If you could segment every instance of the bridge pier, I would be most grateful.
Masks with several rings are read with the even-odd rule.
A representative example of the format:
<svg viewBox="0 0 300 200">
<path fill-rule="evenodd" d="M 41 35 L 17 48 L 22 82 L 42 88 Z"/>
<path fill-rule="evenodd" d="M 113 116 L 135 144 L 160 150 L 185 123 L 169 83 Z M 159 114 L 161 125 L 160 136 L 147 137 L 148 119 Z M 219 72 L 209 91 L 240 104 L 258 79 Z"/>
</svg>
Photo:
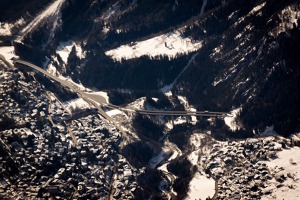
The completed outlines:
<svg viewBox="0 0 300 200">
<path fill-rule="evenodd" d="M 190 121 L 190 116 L 186 116 L 186 123 L 189 123 Z"/>
<path fill-rule="evenodd" d="M 172 126 L 174 127 L 174 115 L 171 115 Z"/>
</svg>

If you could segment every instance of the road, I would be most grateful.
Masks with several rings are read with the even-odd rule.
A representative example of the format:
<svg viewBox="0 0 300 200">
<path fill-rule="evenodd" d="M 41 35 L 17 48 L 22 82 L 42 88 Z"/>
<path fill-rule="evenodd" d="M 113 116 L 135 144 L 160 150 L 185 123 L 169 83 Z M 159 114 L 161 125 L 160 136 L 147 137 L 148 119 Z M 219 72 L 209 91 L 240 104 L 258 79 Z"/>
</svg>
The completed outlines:
<svg viewBox="0 0 300 200">
<path fill-rule="evenodd" d="M 3 55 L 0 54 L 0 60 L 1 60 L 8 66 L 12 69 L 15 69 L 15 67 L 8 62 Z"/>
<path fill-rule="evenodd" d="M 89 94 L 85 92 L 80 90 L 77 86 L 70 82 L 61 79 L 41 68 L 31 63 L 25 61 L 19 60 L 15 60 L 14 63 L 18 63 L 29 67 L 33 69 L 58 82 L 64 86 L 68 88 L 77 93 L 79 97 L 80 97 L 90 104 L 94 106 L 98 110 L 99 114 L 103 116 L 104 118 L 113 123 L 116 127 L 124 136 L 127 135 L 127 134 L 118 123 L 103 110 L 100 105 L 105 104 L 107 103 L 105 98 L 102 97 L 97 95 L 91 94 Z"/>
<path fill-rule="evenodd" d="M 198 111 L 171 111 L 151 110 L 147 110 L 137 109 L 129 107 L 122 107 L 111 104 L 108 103 L 105 98 L 102 97 L 98 95 L 86 93 L 87 92 L 82 91 L 75 85 L 70 82 L 61 79 L 52 74 L 51 74 L 39 67 L 31 63 L 21 60 L 16 60 L 13 62 L 18 63 L 27 66 L 43 74 L 67 87 L 75 92 L 82 98 L 89 103 L 95 106 L 103 117 L 110 121 L 114 121 L 100 106 L 100 105 L 109 107 L 129 112 L 134 112 L 145 115 L 154 115 L 185 116 L 194 116 L 217 117 L 224 117 L 230 115 L 229 113 L 225 112 L 220 112 Z"/>
</svg>

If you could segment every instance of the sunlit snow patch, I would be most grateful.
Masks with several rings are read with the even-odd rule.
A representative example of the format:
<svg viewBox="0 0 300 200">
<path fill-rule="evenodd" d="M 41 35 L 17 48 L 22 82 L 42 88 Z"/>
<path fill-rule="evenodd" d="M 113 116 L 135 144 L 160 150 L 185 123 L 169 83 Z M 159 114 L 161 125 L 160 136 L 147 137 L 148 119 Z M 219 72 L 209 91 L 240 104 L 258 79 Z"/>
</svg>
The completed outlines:
<svg viewBox="0 0 300 200">
<path fill-rule="evenodd" d="M 213 198 L 215 191 L 215 181 L 211 178 L 207 178 L 206 176 L 202 175 L 198 172 L 197 172 L 192 180 L 189 185 L 190 190 L 189 191 L 187 199 L 191 200 L 198 199 L 205 199 L 209 197 Z"/>
<path fill-rule="evenodd" d="M 293 148 L 285 150 L 282 151 L 277 153 L 278 158 L 270 161 L 269 162 L 265 162 L 272 171 L 276 171 L 276 169 L 283 169 L 276 173 L 277 177 L 278 176 L 284 175 L 283 176 L 287 175 L 289 177 L 282 183 L 282 187 L 277 187 L 278 182 L 277 184 L 274 180 L 273 184 L 269 184 L 269 186 L 264 190 L 271 190 L 272 192 L 271 194 L 266 196 L 262 197 L 262 199 L 283 199 L 288 200 L 299 199 L 300 197 L 300 175 L 299 171 L 300 159 L 300 148 L 298 147 L 293 147 Z"/>
<path fill-rule="evenodd" d="M 20 19 L 13 23 L 1 23 L 0 21 L 0 35 L 3 36 L 7 36 L 12 34 L 12 29 L 19 26 L 23 25 L 25 22 L 23 18 L 20 18 Z"/>
<path fill-rule="evenodd" d="M 99 91 L 95 92 L 89 92 L 89 94 L 97 95 L 103 97 L 108 104 L 109 102 L 109 98 L 107 92 Z"/>
<path fill-rule="evenodd" d="M 233 131 L 235 131 L 239 129 L 240 128 L 236 122 L 236 118 L 239 113 L 241 110 L 241 108 L 238 108 L 231 111 L 231 116 L 226 116 L 224 119 L 226 125 Z"/>
<path fill-rule="evenodd" d="M 8 62 L 13 65 L 13 63 L 12 58 L 16 58 L 19 57 L 15 55 L 14 48 L 13 46 L 6 46 L 4 47 L 0 47 L 0 53 L 6 60 Z"/>
<path fill-rule="evenodd" d="M 249 12 L 248 16 L 253 14 L 261 10 L 266 4 L 266 2 L 265 2 L 261 4 L 260 4 L 255 7 Z"/>
<path fill-rule="evenodd" d="M 81 46 L 77 45 L 75 42 L 71 41 L 66 41 L 68 42 L 62 42 L 58 43 L 60 44 L 57 48 L 57 53 L 61 58 L 65 64 L 67 64 L 69 55 L 70 54 L 73 47 L 74 46 L 75 46 L 76 54 L 79 59 L 85 58 L 85 54 L 82 49 Z"/>
<path fill-rule="evenodd" d="M 179 54 L 183 54 L 196 51 L 202 47 L 202 41 L 194 41 L 190 38 L 183 38 L 179 30 L 174 32 L 168 33 L 146 40 L 131 44 L 123 45 L 115 49 L 110 50 L 106 52 L 106 55 L 110 56 L 114 59 L 119 61 L 123 58 L 126 59 L 130 59 L 140 57 L 146 55 L 153 57 L 161 55 L 169 56 L 167 57 L 172 58 Z"/>
<path fill-rule="evenodd" d="M 11 28 L 9 24 L 5 23 L 0 23 L 0 35 L 3 36 L 11 35 Z"/>
<path fill-rule="evenodd" d="M 111 116 L 119 115 L 123 115 L 125 114 L 121 111 L 116 109 L 112 110 L 106 112 L 109 116 L 113 117 Z"/>
<path fill-rule="evenodd" d="M 73 100 L 66 103 L 65 108 L 69 113 L 73 113 L 72 112 L 79 109 L 80 110 L 88 109 L 92 107 L 85 101 L 81 98 L 79 98 L 74 100 Z"/>
<path fill-rule="evenodd" d="M 59 0 L 55 1 L 51 4 L 43 11 L 36 17 L 26 26 L 19 32 L 19 37 L 15 40 L 17 41 L 21 41 L 25 35 L 32 31 L 37 27 L 42 24 L 43 24 L 50 21 L 48 20 L 52 18 L 55 19 L 57 19 L 57 15 L 59 15 L 60 9 L 62 5 L 65 0 Z"/>
</svg>

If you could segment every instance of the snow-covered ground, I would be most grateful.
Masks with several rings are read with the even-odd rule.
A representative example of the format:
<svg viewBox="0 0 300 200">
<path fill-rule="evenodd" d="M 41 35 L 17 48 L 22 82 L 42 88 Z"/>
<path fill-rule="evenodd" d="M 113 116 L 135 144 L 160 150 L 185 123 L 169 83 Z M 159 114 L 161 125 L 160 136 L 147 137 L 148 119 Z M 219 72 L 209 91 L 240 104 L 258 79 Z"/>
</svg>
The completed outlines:
<svg viewBox="0 0 300 200">
<path fill-rule="evenodd" d="M 116 109 L 112 110 L 106 112 L 109 116 L 113 117 L 111 116 L 120 115 L 118 114 L 124 115 L 124 112 L 123 112 L 119 110 Z"/>
<path fill-rule="evenodd" d="M 70 113 L 73 113 L 71 112 L 79 109 L 87 109 L 91 108 L 90 104 L 83 100 L 84 99 L 79 98 L 77 99 L 75 99 L 66 103 L 65 106 L 66 111 Z"/>
<path fill-rule="evenodd" d="M 75 46 L 76 52 L 77 57 L 81 59 L 85 58 L 85 53 L 82 49 L 81 46 L 72 41 L 68 41 L 66 42 L 62 42 L 58 43 L 60 44 L 57 48 L 56 52 L 61 58 L 64 62 L 66 64 L 67 64 L 69 55 L 73 47 L 74 46 Z"/>
<path fill-rule="evenodd" d="M 14 48 L 13 46 L 2 46 L 4 47 L 0 47 L 0 55 L 4 56 L 4 57 L 7 61 L 8 62 L 13 65 L 12 57 L 13 59 L 14 57 L 16 58 L 19 57 L 15 55 Z"/>
<path fill-rule="evenodd" d="M 188 160 L 194 165 L 198 165 L 198 162 L 201 156 L 209 152 L 208 151 L 206 144 L 205 139 L 207 136 L 206 134 L 202 133 L 193 133 L 190 138 L 190 143 L 193 147 L 194 151 L 191 152 L 188 156 Z"/>
<path fill-rule="evenodd" d="M 107 92 L 99 91 L 95 91 L 93 92 L 89 92 L 89 94 L 98 95 L 102 97 L 106 100 L 107 103 L 109 103 L 109 98 Z"/>
<path fill-rule="evenodd" d="M 23 18 L 20 18 L 20 19 L 13 23 L 1 23 L 0 21 L 0 35 L 3 36 L 8 36 L 12 34 L 12 29 L 19 26 L 23 25 L 25 22 Z"/>
<path fill-rule="evenodd" d="M 96 95 L 97 95 L 105 99 L 106 103 L 109 103 L 109 98 L 107 92 L 99 91 L 94 91 L 91 89 L 84 86 L 80 83 L 76 83 L 69 77 L 65 77 L 60 74 L 52 63 L 50 63 L 47 67 L 47 72 L 48 72 L 56 76 L 60 79 L 68 82 L 80 89 L 78 90 L 84 91 L 89 94 Z"/>
<path fill-rule="evenodd" d="M 188 160 L 192 163 L 190 164 L 197 165 L 198 164 L 199 154 L 200 154 L 200 150 L 196 150 L 194 151 L 190 154 L 188 156 Z"/>
<path fill-rule="evenodd" d="M 46 71 L 51 74 L 56 75 L 60 74 L 59 73 L 56 68 L 52 63 L 48 63 L 50 64 L 48 65 Z"/>
<path fill-rule="evenodd" d="M 140 57 L 146 55 L 153 57 L 161 55 L 165 55 L 171 58 L 175 57 L 178 54 L 183 54 L 196 51 L 202 47 L 202 42 L 198 41 L 194 42 L 189 38 L 183 38 L 179 31 L 175 31 L 173 32 L 164 34 L 157 36 L 153 38 L 138 42 L 121 46 L 115 49 L 110 50 L 106 52 L 106 55 L 110 56 L 114 59 L 120 61 L 122 58 L 129 59 Z"/>
<path fill-rule="evenodd" d="M 288 178 L 283 182 L 281 187 L 277 187 L 278 185 L 275 180 L 268 185 L 270 186 L 264 189 L 273 191 L 269 196 L 263 196 L 262 199 L 278 199 L 291 200 L 300 199 L 300 169 L 299 171 L 300 163 L 300 147 L 294 147 L 292 148 L 281 151 L 277 153 L 278 158 L 270 161 L 269 162 L 265 162 L 271 170 L 277 177 L 282 175 Z"/>
<path fill-rule="evenodd" d="M 264 2 L 260 4 L 255 7 L 249 12 L 248 16 L 253 14 L 261 10 L 266 4 L 266 2 Z"/>
<path fill-rule="evenodd" d="M 191 181 L 189 185 L 189 191 L 188 195 L 186 199 L 194 200 L 195 199 L 205 199 L 209 197 L 213 197 L 215 193 L 215 183 L 214 179 L 206 177 L 208 176 L 200 173 L 202 172 L 199 171 L 203 171 L 202 167 L 201 166 L 201 162 L 202 160 L 207 158 L 207 156 L 211 154 L 211 149 L 214 145 L 212 144 L 218 144 L 218 142 L 214 140 L 206 133 L 205 133 L 196 132 L 191 135 L 190 140 L 190 144 L 193 148 L 193 150 L 187 157 L 188 159 L 193 165 L 198 167 L 199 172 L 196 173 Z"/>
<path fill-rule="evenodd" d="M 201 199 L 205 199 L 209 197 L 213 198 L 215 191 L 215 182 L 212 178 L 208 178 L 204 175 L 202 175 L 198 172 L 196 172 L 196 173 L 189 185 L 190 190 L 186 199 L 190 200 Z"/>
<path fill-rule="evenodd" d="M 11 35 L 11 25 L 7 23 L 0 23 L 0 35 L 2 36 L 6 36 Z"/>
<path fill-rule="evenodd" d="M 60 13 L 60 9 L 62 5 L 65 0 L 56 0 L 51 4 L 43 11 L 36 17 L 27 25 L 19 32 L 19 36 L 16 40 L 21 41 L 25 35 L 32 31 L 37 27 L 42 24 L 46 22 L 49 22 L 49 19 L 51 19 L 55 20 L 54 24 L 56 21 L 57 20 Z"/>
<path fill-rule="evenodd" d="M 233 131 L 239 130 L 240 128 L 236 121 L 236 118 L 239 113 L 241 110 L 241 108 L 238 108 L 231 111 L 231 116 L 226 116 L 224 119 L 226 125 Z"/>
</svg>

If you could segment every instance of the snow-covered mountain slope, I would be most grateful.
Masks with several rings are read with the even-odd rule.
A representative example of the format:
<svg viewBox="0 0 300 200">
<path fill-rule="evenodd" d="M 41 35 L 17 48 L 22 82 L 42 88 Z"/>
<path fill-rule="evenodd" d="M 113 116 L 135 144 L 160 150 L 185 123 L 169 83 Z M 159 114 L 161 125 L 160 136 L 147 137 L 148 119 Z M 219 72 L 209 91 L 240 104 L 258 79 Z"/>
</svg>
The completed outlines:
<svg viewBox="0 0 300 200">
<path fill-rule="evenodd" d="M 202 45 L 201 41 L 193 41 L 189 38 L 182 38 L 180 31 L 176 31 L 169 33 L 165 34 L 149 39 L 143 41 L 137 42 L 133 44 L 123 45 L 115 49 L 110 50 L 106 52 L 106 55 L 110 56 L 114 59 L 119 61 L 123 59 L 127 59 L 136 58 L 143 56 L 148 56 L 154 58 L 161 55 L 164 56 L 168 56 L 170 59 L 180 54 L 187 54 L 198 50 Z"/>
<path fill-rule="evenodd" d="M 52 23 L 52 27 L 50 32 L 50 36 L 53 37 L 54 32 L 58 25 L 59 21 L 60 13 L 60 9 L 65 0 L 56 0 L 51 4 L 43 11 L 39 14 L 28 24 L 21 30 L 20 31 L 16 40 L 19 41 L 21 41 L 28 33 L 32 32 L 40 26 L 46 23 Z"/>
<path fill-rule="evenodd" d="M 282 134 L 289 133 L 299 129 L 297 116 L 300 110 L 295 100 L 300 98 L 299 88 L 294 86 L 299 84 L 299 52 L 299 31 L 299 27 L 295 21 L 299 20 L 299 3 L 294 1 L 278 3 L 266 1 L 252 1 L 254 3 L 242 6 L 238 3 L 234 4 L 230 2 L 222 8 L 210 14 L 204 19 L 199 18 L 187 33 L 193 35 L 194 39 L 205 38 L 205 45 L 199 50 L 199 54 L 189 68 L 183 75 L 178 84 L 178 89 L 187 96 L 191 103 L 201 106 L 200 110 L 207 109 L 228 109 L 243 107 L 241 117 L 245 128 L 255 127 L 262 132 L 266 126 L 274 125 L 276 131 Z M 214 24 L 209 27 L 207 23 Z"/>
</svg>

